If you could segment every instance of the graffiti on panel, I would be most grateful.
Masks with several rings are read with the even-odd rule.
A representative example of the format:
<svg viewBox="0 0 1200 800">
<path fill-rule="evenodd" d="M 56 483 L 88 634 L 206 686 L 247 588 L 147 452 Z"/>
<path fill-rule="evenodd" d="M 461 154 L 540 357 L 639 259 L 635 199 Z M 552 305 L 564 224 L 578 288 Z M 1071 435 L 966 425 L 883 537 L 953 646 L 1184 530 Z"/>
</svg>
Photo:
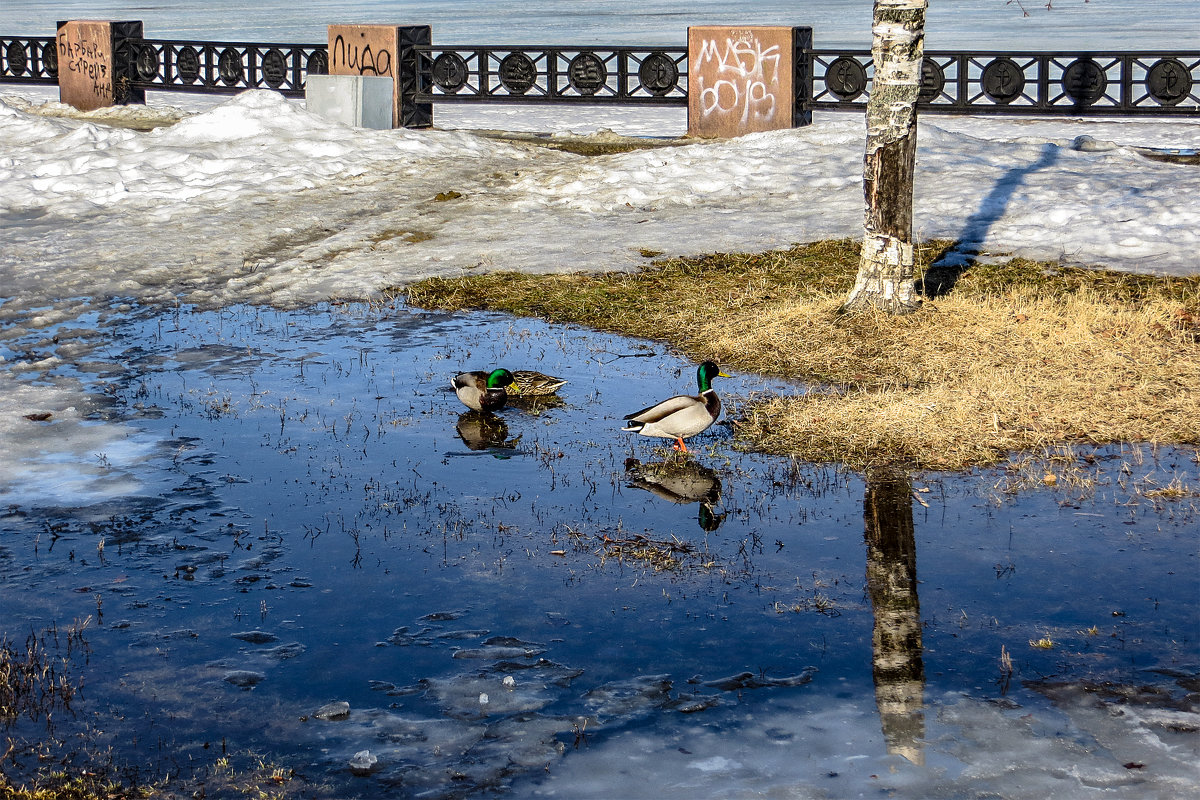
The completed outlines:
<svg viewBox="0 0 1200 800">
<path fill-rule="evenodd" d="M 778 43 L 765 46 L 753 31 L 729 30 L 723 40 L 712 37 L 703 41 L 699 55 L 700 111 L 705 118 L 714 114 L 738 115 L 743 123 L 774 121 L 778 109 L 782 106 L 777 97 L 781 87 L 781 69 L 784 64 L 784 56 Z"/>
<path fill-rule="evenodd" d="M 332 71 L 340 73 L 343 69 L 352 74 L 382 76 L 392 76 L 393 57 L 391 51 L 385 48 L 373 49 L 370 43 L 350 43 L 340 34 L 335 37 L 330 55 Z"/>
<path fill-rule="evenodd" d="M 113 100 L 113 83 L 110 71 L 111 50 L 109 44 L 89 39 L 84 34 L 77 38 L 69 37 L 65 30 L 60 30 L 57 39 L 59 70 L 73 77 L 77 75 L 76 81 L 82 80 L 90 83 L 91 92 L 99 99 L 110 102 Z"/>
</svg>

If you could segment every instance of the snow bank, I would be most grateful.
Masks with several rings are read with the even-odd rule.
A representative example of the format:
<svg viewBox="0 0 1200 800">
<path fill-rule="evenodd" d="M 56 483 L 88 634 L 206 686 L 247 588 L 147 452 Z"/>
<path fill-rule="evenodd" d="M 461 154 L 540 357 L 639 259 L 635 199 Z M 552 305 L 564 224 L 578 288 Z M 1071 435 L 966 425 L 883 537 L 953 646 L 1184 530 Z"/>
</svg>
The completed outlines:
<svg viewBox="0 0 1200 800">
<path fill-rule="evenodd" d="M 149 134 L 77 120 L 43 118 L 0 101 L 0 177 L 6 188 L 0 204 L 6 248 L 0 263 L 10 313 L 68 295 L 131 297 L 146 302 L 298 304 L 336 297 L 368 297 L 385 286 L 478 269 L 542 271 L 637 269 L 642 248 L 677 255 L 730 250 L 763 250 L 826 237 L 857 236 L 861 223 L 861 121 L 856 115 L 823 115 L 809 128 L 590 158 L 453 131 L 356 131 L 322 119 L 269 91 L 251 91 Z M 1124 269 L 1180 274 L 1195 269 L 1200 170 L 1151 160 L 1119 144 L 1120 133 L 1133 132 L 1139 144 L 1181 143 L 1200 133 L 1194 122 L 1115 125 L 1111 122 L 1012 123 L 928 118 L 920 140 L 916 225 L 918 236 L 964 239 L 978 249 Z M 1110 149 L 1072 147 L 1081 135 L 1117 141 Z"/>
</svg>

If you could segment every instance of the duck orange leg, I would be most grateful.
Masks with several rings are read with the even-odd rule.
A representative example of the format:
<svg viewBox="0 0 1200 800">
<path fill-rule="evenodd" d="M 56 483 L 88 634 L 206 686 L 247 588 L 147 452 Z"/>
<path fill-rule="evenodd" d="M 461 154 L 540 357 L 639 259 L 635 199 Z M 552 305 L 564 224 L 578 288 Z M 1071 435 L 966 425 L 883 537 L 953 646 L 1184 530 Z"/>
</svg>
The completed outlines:
<svg viewBox="0 0 1200 800">
<path fill-rule="evenodd" d="M 681 437 L 676 437 L 676 445 L 672 448 L 678 451 L 685 453 L 689 452 L 688 451 L 684 442 Z"/>
</svg>

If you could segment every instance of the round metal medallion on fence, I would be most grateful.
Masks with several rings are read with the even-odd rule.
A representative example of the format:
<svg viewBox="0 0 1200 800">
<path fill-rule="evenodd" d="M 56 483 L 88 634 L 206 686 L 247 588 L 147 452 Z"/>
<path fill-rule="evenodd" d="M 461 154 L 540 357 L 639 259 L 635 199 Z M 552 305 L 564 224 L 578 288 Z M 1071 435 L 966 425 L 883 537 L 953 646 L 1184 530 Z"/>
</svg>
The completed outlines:
<svg viewBox="0 0 1200 800">
<path fill-rule="evenodd" d="M 1155 63 L 1148 72 L 1146 79 L 1146 87 L 1151 96 L 1161 105 L 1172 106 L 1177 105 L 1190 95 L 1193 83 L 1188 68 L 1180 60 L 1164 58 Z"/>
<path fill-rule="evenodd" d="M 6 53 L 8 68 L 8 73 L 13 76 L 20 76 L 25 73 L 28 65 L 28 60 L 25 48 L 20 42 L 11 42 L 7 48 Z"/>
<path fill-rule="evenodd" d="M 309 56 L 306 61 L 306 74 L 328 74 L 328 56 L 326 50 L 314 50 Z"/>
<path fill-rule="evenodd" d="M 836 96 L 839 100 L 848 101 L 854 100 L 866 90 L 868 80 L 865 67 L 855 58 L 842 56 L 830 63 L 825 75 L 825 83 L 829 91 Z"/>
<path fill-rule="evenodd" d="M 175 70 L 178 80 L 184 83 L 190 84 L 198 78 L 200 70 L 199 57 L 194 49 L 187 47 L 183 47 L 175 54 Z"/>
<path fill-rule="evenodd" d="M 44 45 L 41 52 L 41 60 L 44 71 L 48 76 L 57 78 L 58 72 L 58 61 L 57 48 L 55 43 L 51 42 Z"/>
<path fill-rule="evenodd" d="M 159 75 L 159 56 L 157 51 L 153 46 L 145 45 L 138 50 L 136 62 L 136 70 L 139 79 L 143 81 L 152 81 Z"/>
<path fill-rule="evenodd" d="M 458 92 L 465 87 L 468 77 L 468 68 L 465 60 L 455 52 L 444 52 L 436 57 L 432 66 L 432 78 L 435 85 L 445 92 L 453 94 Z"/>
<path fill-rule="evenodd" d="M 1025 75 L 1021 67 L 1011 59 L 1004 56 L 993 60 L 982 70 L 981 83 L 984 94 L 995 103 L 1005 105 L 1011 103 L 1022 95 L 1025 85 Z"/>
<path fill-rule="evenodd" d="M 1107 77 L 1103 69 L 1093 60 L 1089 58 L 1075 60 L 1065 71 L 1062 78 L 1062 85 L 1064 92 L 1076 102 L 1083 105 L 1091 105 L 1104 96 L 1107 86 Z"/>
<path fill-rule="evenodd" d="M 946 81 L 943 68 L 930 58 L 926 57 L 922 63 L 921 84 L 917 102 L 929 102 L 938 98 L 944 90 Z"/>
<path fill-rule="evenodd" d="M 663 96 L 669 93 L 677 87 L 680 75 L 679 70 L 673 59 L 664 53 L 660 52 L 652 52 L 640 64 L 638 72 L 638 78 L 641 85 L 654 96 Z"/>
<path fill-rule="evenodd" d="M 222 82 L 229 86 L 234 86 L 242 80 L 244 72 L 240 53 L 232 48 L 227 48 L 221 52 L 218 61 L 218 74 Z"/>
<path fill-rule="evenodd" d="M 287 66 L 286 59 L 280 50 L 272 48 L 262 56 L 261 65 L 261 70 L 267 84 L 273 88 L 277 88 L 285 82 L 287 74 Z"/>
<path fill-rule="evenodd" d="M 573 89 L 585 95 L 592 95 L 604 86 L 607 80 L 607 70 L 602 60 L 592 52 L 583 52 L 575 56 L 570 62 L 568 68 L 568 80 Z"/>
<path fill-rule="evenodd" d="M 536 67 L 532 60 L 522 52 L 513 52 L 504 57 L 500 62 L 498 73 L 501 84 L 510 92 L 514 94 L 523 94 L 535 85 L 536 78 Z"/>
</svg>

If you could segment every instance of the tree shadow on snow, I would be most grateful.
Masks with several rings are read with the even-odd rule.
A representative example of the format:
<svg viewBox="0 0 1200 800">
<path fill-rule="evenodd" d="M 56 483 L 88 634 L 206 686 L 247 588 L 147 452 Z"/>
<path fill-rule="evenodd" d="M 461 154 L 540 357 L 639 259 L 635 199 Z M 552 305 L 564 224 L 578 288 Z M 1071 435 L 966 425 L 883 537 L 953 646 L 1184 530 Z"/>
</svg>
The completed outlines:
<svg viewBox="0 0 1200 800">
<path fill-rule="evenodd" d="M 1013 197 L 1029 175 L 1052 166 L 1060 159 L 1061 147 L 1047 142 L 1043 147 L 1040 157 L 1031 164 L 1012 168 L 999 179 L 981 202 L 978 210 L 967 219 L 961 233 L 954 242 L 926 271 L 923 277 L 916 284 L 917 291 L 925 297 L 934 298 L 945 295 L 952 290 L 960 277 L 972 266 L 991 228 L 1005 213 Z"/>
</svg>

